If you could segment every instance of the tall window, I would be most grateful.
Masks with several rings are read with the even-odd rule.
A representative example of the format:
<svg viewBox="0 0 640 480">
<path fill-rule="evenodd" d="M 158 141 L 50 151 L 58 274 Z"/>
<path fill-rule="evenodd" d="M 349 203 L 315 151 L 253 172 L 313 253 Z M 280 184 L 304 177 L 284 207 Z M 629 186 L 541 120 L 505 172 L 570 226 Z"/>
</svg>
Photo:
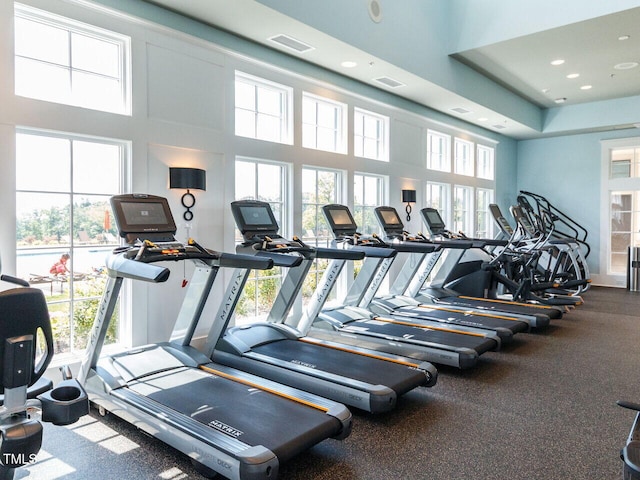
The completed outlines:
<svg viewBox="0 0 640 480">
<path fill-rule="evenodd" d="M 381 229 L 374 212 L 375 208 L 385 203 L 385 178 L 380 176 L 365 174 L 355 174 L 354 179 L 354 218 L 359 228 L 360 233 L 367 234 L 381 234 Z"/>
<path fill-rule="evenodd" d="M 302 224 L 304 241 L 313 246 L 328 246 L 334 238 L 322 210 L 323 205 L 342 202 L 342 192 L 343 174 L 339 171 L 306 167 L 302 170 Z M 328 260 L 320 260 L 316 259 L 306 278 L 303 287 L 303 301 L 307 300 L 313 293 L 328 264 Z"/>
<path fill-rule="evenodd" d="M 473 212 L 472 208 L 473 198 L 473 187 L 457 185 L 454 186 L 453 226 L 452 232 L 462 232 L 468 236 L 473 236 Z"/>
<path fill-rule="evenodd" d="M 287 232 L 286 217 L 286 191 L 288 166 L 284 164 L 245 158 L 237 158 L 235 165 L 235 200 L 250 199 L 264 201 L 270 204 L 280 228 L 280 234 L 286 236 Z M 282 272 L 280 268 L 276 267 L 269 270 L 252 271 L 241 296 L 236 309 L 236 324 L 248 323 L 267 315 L 275 299 L 282 280 Z M 241 243 L 242 237 L 236 228 L 236 241 Z"/>
<path fill-rule="evenodd" d="M 476 191 L 476 225 L 475 238 L 493 238 L 493 226 L 494 224 L 492 216 L 489 209 L 489 205 L 494 202 L 494 191 L 491 189 L 478 188 Z"/>
<path fill-rule="evenodd" d="M 427 168 L 434 170 L 449 172 L 451 171 L 451 165 L 450 146 L 451 140 L 450 136 L 435 131 L 429 130 L 427 133 Z"/>
<path fill-rule="evenodd" d="M 303 147 L 320 150 L 338 153 L 346 153 L 346 117 L 347 107 L 344 103 L 337 102 L 305 92 L 303 93 L 302 116 L 302 139 Z"/>
<path fill-rule="evenodd" d="M 474 172 L 474 154 L 473 143 L 468 141 L 456 138 L 454 140 L 454 173 L 464 175 L 473 176 Z"/>
<path fill-rule="evenodd" d="M 107 254 L 119 243 L 108 198 L 124 191 L 128 145 L 121 142 L 26 130 L 21 130 L 16 134 L 16 210 L 17 274 L 45 293 L 50 312 L 55 340 L 55 351 L 59 353 L 81 351 L 86 348 L 87 338 L 104 288 L 106 276 L 104 261 Z M 117 342 L 119 321 L 115 321 L 110 327 L 107 337 L 107 343 Z"/>
<path fill-rule="evenodd" d="M 239 72 L 235 73 L 235 135 L 286 144 L 292 144 L 292 100 L 293 92 L 291 88 Z"/>
<path fill-rule="evenodd" d="M 20 4 L 15 4 L 15 91 L 16 95 L 121 114 L 131 114 L 130 99 L 130 38 L 118 34 Z"/>
<path fill-rule="evenodd" d="M 426 206 L 437 209 L 445 223 L 448 226 L 451 220 L 450 213 L 450 206 L 451 186 L 447 184 L 432 182 L 427 182 L 426 187 Z"/>
<path fill-rule="evenodd" d="M 381 115 L 357 108 L 354 108 L 354 156 L 361 157 L 377 160 L 388 161 L 388 132 L 389 118 Z"/>
<path fill-rule="evenodd" d="M 494 158 L 495 152 L 494 148 L 481 145 L 477 145 L 477 155 L 476 176 L 479 178 L 493 180 L 495 176 L 494 169 Z"/>
<path fill-rule="evenodd" d="M 627 248 L 630 246 L 636 246 L 640 245 L 640 233 L 638 233 L 638 227 L 640 224 L 640 196 L 638 192 L 628 191 L 612 191 L 610 195 L 610 246 L 609 271 L 614 274 L 625 274 L 627 266 Z"/>
</svg>

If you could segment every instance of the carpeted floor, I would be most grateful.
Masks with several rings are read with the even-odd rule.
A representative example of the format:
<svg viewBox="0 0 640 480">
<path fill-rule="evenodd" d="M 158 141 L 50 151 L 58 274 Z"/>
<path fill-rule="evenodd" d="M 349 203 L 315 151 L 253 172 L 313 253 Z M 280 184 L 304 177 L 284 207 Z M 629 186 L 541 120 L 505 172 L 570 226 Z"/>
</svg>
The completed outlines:
<svg viewBox="0 0 640 480">
<path fill-rule="evenodd" d="M 484 354 L 479 366 L 467 372 L 440 366 L 438 384 L 432 388 L 415 390 L 401 398 L 397 409 L 389 414 L 375 416 L 355 411 L 353 434 L 344 441 L 328 440 L 280 467 L 280 478 L 293 480 L 406 479 L 448 480 L 465 478 L 547 480 L 587 479 L 610 480 L 621 478 L 620 449 L 624 443 L 635 414 L 614 405 L 617 399 L 640 401 L 638 370 L 640 363 L 640 295 L 623 290 L 594 287 L 584 295 L 585 304 L 551 325 L 546 331 L 519 335 L 499 352 Z M 202 478 L 194 471 L 187 458 L 111 415 L 101 419 L 93 410 L 91 415 L 69 427 L 46 426 L 42 452 L 37 463 L 16 474 L 16 478 L 51 479 L 165 479 Z"/>
</svg>

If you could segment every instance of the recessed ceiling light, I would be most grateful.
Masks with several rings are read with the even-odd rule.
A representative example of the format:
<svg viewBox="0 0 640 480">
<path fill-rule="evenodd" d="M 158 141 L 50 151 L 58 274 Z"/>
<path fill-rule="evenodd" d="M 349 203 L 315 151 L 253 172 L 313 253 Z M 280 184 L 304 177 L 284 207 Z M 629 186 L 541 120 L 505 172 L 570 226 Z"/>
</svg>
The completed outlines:
<svg viewBox="0 0 640 480">
<path fill-rule="evenodd" d="M 630 39 L 630 35 L 622 35 L 618 37 L 618 40 L 622 41 Z"/>
<path fill-rule="evenodd" d="M 566 76 L 566 78 L 571 79 L 577 78 L 581 75 L 578 73 L 571 73 Z"/>
<path fill-rule="evenodd" d="M 484 117 L 481 117 L 477 119 L 477 121 L 482 122 L 488 121 L 488 118 Z"/>
<path fill-rule="evenodd" d="M 579 88 L 582 90 L 588 90 L 592 88 L 592 85 L 584 85 Z"/>
<path fill-rule="evenodd" d="M 357 63 L 354 61 L 343 61 L 342 63 L 341 61 L 341 66 L 345 68 L 353 68 L 357 66 Z"/>
<path fill-rule="evenodd" d="M 541 90 L 543 94 L 544 92 L 545 94 L 549 92 L 551 90 L 548 88 L 544 88 Z"/>
<path fill-rule="evenodd" d="M 553 101 L 558 104 L 565 103 L 567 99 L 566 97 L 560 97 L 562 98 L 557 98 Z"/>
<path fill-rule="evenodd" d="M 551 62 L 551 66 L 552 65 L 556 66 L 561 65 L 565 63 L 565 60 L 563 59 L 556 59 Z"/>
<path fill-rule="evenodd" d="M 614 69 L 621 70 L 625 70 L 634 68 L 638 66 L 638 62 L 624 62 L 618 64 L 614 66 Z"/>
</svg>

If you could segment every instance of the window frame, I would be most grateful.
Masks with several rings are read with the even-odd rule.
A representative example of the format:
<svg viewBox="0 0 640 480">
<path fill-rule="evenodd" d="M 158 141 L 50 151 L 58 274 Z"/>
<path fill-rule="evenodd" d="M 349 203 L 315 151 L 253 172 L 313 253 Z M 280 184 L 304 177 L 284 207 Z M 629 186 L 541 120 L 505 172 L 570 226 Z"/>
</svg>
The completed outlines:
<svg viewBox="0 0 640 480">
<path fill-rule="evenodd" d="M 495 180 L 495 148 L 480 144 L 476 144 L 476 177 L 479 178 L 489 180 Z M 482 162 L 490 164 L 481 166 Z"/>
<path fill-rule="evenodd" d="M 353 129 L 354 149 L 354 155 L 356 157 L 388 162 L 389 160 L 389 117 L 354 106 L 354 125 Z M 376 137 L 370 137 L 366 135 L 367 129 L 367 121 L 371 121 L 376 122 Z M 375 143 L 377 155 L 367 155 L 365 145 L 368 140 Z"/>
<path fill-rule="evenodd" d="M 451 173 L 451 136 L 447 134 L 429 129 L 427 131 L 427 169 Z M 434 139 L 437 139 L 441 141 L 444 148 L 444 152 L 440 149 L 434 150 Z M 436 162 L 436 156 L 438 157 Z"/>
<path fill-rule="evenodd" d="M 347 104 L 325 97 L 313 94 L 309 92 L 302 91 L 302 147 L 310 149 L 323 151 L 340 154 L 347 154 L 347 118 L 348 108 Z M 329 107 L 334 109 L 334 125 L 331 127 L 326 127 L 319 125 L 318 119 L 319 115 L 319 106 Z M 319 130 L 333 132 L 333 140 L 334 148 L 326 148 L 319 146 L 318 135 Z M 311 115 L 305 112 L 311 101 L 315 107 L 313 112 L 314 122 L 310 123 L 305 120 Z M 311 131 L 313 131 L 313 138 L 308 137 Z"/>
<path fill-rule="evenodd" d="M 452 193 L 451 184 L 442 182 L 437 182 L 427 181 L 425 187 L 425 206 L 438 209 L 439 212 L 443 220 L 447 226 L 451 224 L 452 215 L 451 214 L 451 199 Z M 431 193 L 434 188 L 437 188 L 445 194 L 439 196 L 444 203 L 444 205 L 434 204 Z"/>
<path fill-rule="evenodd" d="M 125 35 L 72 19 L 19 3 L 14 3 L 14 20 L 19 18 L 24 20 L 41 24 L 62 30 L 67 33 L 69 54 L 68 65 L 47 62 L 37 58 L 18 55 L 16 46 L 14 53 L 15 71 L 14 75 L 15 87 L 14 91 L 17 96 L 90 109 L 103 112 L 132 116 L 131 38 Z M 24 59 L 32 64 L 40 64 L 47 63 L 51 66 L 56 66 L 68 70 L 69 76 L 69 93 L 57 92 L 34 96 L 19 92 L 19 84 L 17 63 L 19 58 Z M 110 77 L 105 74 L 73 67 L 72 43 L 72 35 L 80 36 L 116 45 L 118 49 L 118 77 Z M 85 73 L 106 78 L 117 79 L 120 85 L 120 105 L 116 108 L 100 108 L 79 98 L 78 90 L 74 96 L 73 83 L 73 73 Z M 17 43 L 15 35 L 13 40 Z"/>
<path fill-rule="evenodd" d="M 360 233 L 367 234 L 375 233 L 379 235 L 384 235 L 378 221 L 377 222 L 374 211 L 376 207 L 386 204 L 387 190 L 387 185 L 388 181 L 386 176 L 373 174 L 362 172 L 354 172 L 354 178 L 353 213 Z M 376 200 L 372 203 L 368 203 L 364 202 L 366 192 L 366 179 L 373 179 L 376 183 Z M 357 181 L 358 177 L 362 178 L 362 192 L 356 192 Z M 374 218 L 374 224 L 368 224 L 365 218 Z M 363 203 L 357 203 L 356 201 L 360 193 Z M 360 214 L 358 208 L 362 208 L 362 219 L 359 221 Z M 371 215 L 366 215 L 367 210 Z"/>
<path fill-rule="evenodd" d="M 455 184 L 452 190 L 453 199 L 452 204 L 452 213 L 453 217 L 452 222 L 452 231 L 456 232 L 460 231 L 469 236 L 469 232 L 473 232 L 475 227 L 474 222 L 474 214 L 475 208 L 474 187 L 469 185 Z M 466 198 L 468 200 L 462 209 L 457 205 L 458 193 L 459 190 L 463 190 L 467 192 Z M 457 219 L 460 215 L 462 219 Z"/>
<path fill-rule="evenodd" d="M 92 136 L 23 127 L 16 127 L 16 145 L 19 134 L 65 140 L 69 142 L 69 157 L 70 167 L 68 189 L 19 188 L 16 184 L 16 194 L 66 196 L 69 203 L 68 242 L 47 247 L 39 247 L 40 252 L 49 252 L 58 254 L 62 250 L 71 253 L 70 274 L 65 282 L 67 284 L 68 296 L 55 300 L 53 293 L 57 287 L 55 279 L 50 279 L 50 287 L 45 281 L 43 290 L 51 289 L 51 298 L 47 298 L 47 304 L 52 310 L 57 309 L 51 306 L 68 304 L 69 328 L 69 337 L 65 339 L 69 341 L 69 351 L 59 353 L 64 356 L 80 354 L 86 346 L 75 346 L 76 340 L 74 318 L 75 307 L 89 301 L 99 302 L 102 293 L 92 296 L 83 296 L 80 291 L 76 292 L 75 283 L 82 281 L 78 275 L 86 273 L 76 269 L 74 262 L 81 252 L 90 252 L 101 246 L 93 244 L 84 245 L 76 226 L 75 203 L 90 196 L 105 197 L 118 193 L 126 193 L 130 191 L 130 177 L 132 145 L 129 141 Z M 74 189 L 73 165 L 74 159 L 73 142 L 93 143 L 118 147 L 119 191 L 111 193 L 86 191 Z M 116 345 L 126 345 L 130 343 L 132 309 L 129 288 L 124 288 L 119 303 Z M 110 251 L 121 243 L 119 237 L 115 234 L 112 240 L 105 240 L 105 248 Z M 22 252 L 34 251 L 32 247 L 20 247 L 16 242 L 16 266 Z M 18 148 L 16 146 L 16 162 L 20 161 Z M 60 289 L 64 287 L 61 282 Z"/>
<path fill-rule="evenodd" d="M 454 158 L 453 162 L 454 166 L 454 174 L 463 175 L 473 177 L 475 173 L 474 163 L 475 159 L 474 152 L 474 142 L 466 140 L 454 136 Z"/>
<path fill-rule="evenodd" d="M 288 145 L 293 145 L 293 88 L 285 85 L 281 84 L 237 70 L 236 69 L 234 79 L 234 134 L 241 137 Z M 279 94 L 280 98 L 280 107 L 279 116 L 275 116 L 259 110 L 259 94 L 261 90 L 270 91 Z M 237 96 L 237 84 L 241 82 L 254 88 L 254 108 L 250 110 L 238 105 Z M 278 119 L 279 129 L 278 139 L 270 138 L 260 135 L 259 130 L 260 120 L 261 116 L 267 116 Z M 238 132 L 238 110 L 249 112 L 254 115 L 253 122 L 254 135 L 245 135 Z"/>
<path fill-rule="evenodd" d="M 475 189 L 475 212 L 474 233 L 474 237 L 479 238 L 494 238 L 495 233 L 495 224 L 488 205 L 495 202 L 495 190 L 492 188 L 483 188 L 479 187 Z M 481 217 L 485 217 L 485 221 L 487 229 L 484 235 L 480 232 Z M 488 193 L 488 199 L 485 205 L 481 205 L 480 196 L 483 192 Z"/>
</svg>

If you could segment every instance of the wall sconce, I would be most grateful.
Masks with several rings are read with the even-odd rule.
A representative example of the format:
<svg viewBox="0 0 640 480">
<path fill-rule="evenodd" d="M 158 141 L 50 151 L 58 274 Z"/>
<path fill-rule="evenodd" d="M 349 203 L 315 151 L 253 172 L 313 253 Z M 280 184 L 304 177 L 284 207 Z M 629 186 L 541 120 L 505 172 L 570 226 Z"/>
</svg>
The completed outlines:
<svg viewBox="0 0 640 480">
<path fill-rule="evenodd" d="M 402 190 L 402 202 L 407 204 L 405 210 L 407 215 L 406 216 L 407 221 L 410 221 L 410 214 L 412 210 L 411 203 L 416 203 L 416 190 Z"/>
<path fill-rule="evenodd" d="M 187 189 L 187 192 L 182 196 L 181 201 L 186 210 L 183 215 L 184 220 L 189 221 L 193 220 L 193 213 L 191 209 L 196 203 L 195 197 L 189 190 L 194 189 L 206 191 L 206 171 L 201 169 L 191 168 L 176 168 L 170 167 L 170 189 Z"/>
</svg>

